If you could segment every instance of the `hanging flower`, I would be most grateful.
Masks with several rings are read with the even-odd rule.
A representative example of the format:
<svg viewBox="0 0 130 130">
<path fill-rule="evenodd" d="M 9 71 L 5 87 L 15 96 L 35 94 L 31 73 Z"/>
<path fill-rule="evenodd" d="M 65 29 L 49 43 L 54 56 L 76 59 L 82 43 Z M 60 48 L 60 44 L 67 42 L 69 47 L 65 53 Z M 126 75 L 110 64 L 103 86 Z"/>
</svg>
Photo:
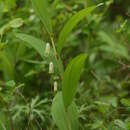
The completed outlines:
<svg viewBox="0 0 130 130">
<path fill-rule="evenodd" d="M 57 81 L 54 81 L 54 92 L 56 92 L 58 88 L 58 84 Z"/>
<path fill-rule="evenodd" d="M 45 54 L 47 56 L 48 56 L 50 52 L 50 48 L 51 48 L 49 43 L 46 43 Z"/>
<path fill-rule="evenodd" d="M 54 72 L 54 66 L 53 62 L 50 62 L 49 65 L 49 74 L 53 74 Z"/>
</svg>

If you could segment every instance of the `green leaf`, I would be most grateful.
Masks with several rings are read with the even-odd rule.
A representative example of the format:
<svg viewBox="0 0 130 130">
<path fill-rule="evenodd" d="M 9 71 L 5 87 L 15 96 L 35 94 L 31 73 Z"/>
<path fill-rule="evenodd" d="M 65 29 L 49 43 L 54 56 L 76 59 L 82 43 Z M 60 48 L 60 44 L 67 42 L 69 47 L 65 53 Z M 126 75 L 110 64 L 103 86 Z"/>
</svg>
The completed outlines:
<svg viewBox="0 0 130 130">
<path fill-rule="evenodd" d="M 59 54 L 64 46 L 65 42 L 72 30 L 82 19 L 93 11 L 97 6 L 93 6 L 88 8 L 83 9 L 70 18 L 70 20 L 66 23 L 64 27 L 60 33 L 58 41 L 58 52 Z"/>
<path fill-rule="evenodd" d="M 52 33 L 52 28 L 51 19 L 50 15 L 51 16 L 49 9 L 47 0 L 31 0 L 32 2 L 32 4 L 37 14 L 40 18 L 44 26 L 44 27 L 49 34 Z"/>
<path fill-rule="evenodd" d="M 0 66 L 1 66 L 0 70 L 1 68 L 4 74 L 5 79 L 8 80 L 14 79 L 14 67 L 11 61 L 10 60 L 8 55 L 10 55 L 6 52 L 2 51 L 0 51 Z"/>
<path fill-rule="evenodd" d="M 3 35 L 11 29 L 16 28 L 18 28 L 22 26 L 24 22 L 22 18 L 18 18 L 11 20 L 11 21 L 4 25 L 0 28 L 0 35 L 2 36 Z"/>
<path fill-rule="evenodd" d="M 116 119 L 114 122 L 114 124 L 123 130 L 127 130 L 125 123 L 121 120 L 120 119 Z"/>
<path fill-rule="evenodd" d="M 87 56 L 85 55 L 87 54 L 82 54 L 76 57 L 70 62 L 65 71 L 63 77 L 62 87 L 63 97 L 64 103 L 66 108 L 71 104 L 76 93 L 77 85 L 78 85 L 78 81 L 80 78 L 81 73 L 84 66 L 85 61 Z"/>
<path fill-rule="evenodd" d="M 11 80 L 7 82 L 4 84 L 8 87 L 13 87 L 17 84 L 13 81 L 15 80 Z"/>
<path fill-rule="evenodd" d="M 122 100 L 121 98 L 121 102 L 124 106 L 129 107 L 130 107 L 130 98 L 125 99 L 124 97 Z"/>
<path fill-rule="evenodd" d="M 9 26 L 13 28 L 18 28 L 22 26 L 24 22 L 22 18 L 15 18 L 17 19 L 13 19 L 13 20 L 9 22 Z"/>
<path fill-rule="evenodd" d="M 44 54 L 45 46 L 45 42 L 36 38 L 32 36 L 20 33 L 19 33 L 15 35 L 17 36 L 16 37 L 24 41 L 25 42 L 29 43 L 28 44 L 24 44 L 28 47 L 28 45 L 33 48 L 39 53 L 42 58 L 43 58 Z"/>
<path fill-rule="evenodd" d="M 51 110 L 52 114 L 52 116 L 56 124 L 59 129 L 60 130 L 78 130 L 78 113 L 76 105 L 74 102 L 69 106 L 67 110 L 65 110 L 64 103 L 63 104 L 63 99 L 62 92 L 58 92 L 55 97 L 53 101 Z"/>
</svg>

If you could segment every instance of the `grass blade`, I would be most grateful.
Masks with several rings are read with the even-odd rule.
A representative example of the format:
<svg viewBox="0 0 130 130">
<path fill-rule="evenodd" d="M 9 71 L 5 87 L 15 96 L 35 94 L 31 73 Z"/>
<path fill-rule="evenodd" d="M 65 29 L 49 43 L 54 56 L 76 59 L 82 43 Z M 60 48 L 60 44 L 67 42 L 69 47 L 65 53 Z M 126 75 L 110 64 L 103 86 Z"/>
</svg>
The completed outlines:
<svg viewBox="0 0 130 130">
<path fill-rule="evenodd" d="M 52 28 L 51 19 L 50 15 L 51 16 L 48 7 L 49 9 L 47 0 L 32 0 L 32 4 L 35 10 L 35 11 L 40 18 L 43 24 L 46 31 L 50 34 L 52 33 Z"/>
</svg>

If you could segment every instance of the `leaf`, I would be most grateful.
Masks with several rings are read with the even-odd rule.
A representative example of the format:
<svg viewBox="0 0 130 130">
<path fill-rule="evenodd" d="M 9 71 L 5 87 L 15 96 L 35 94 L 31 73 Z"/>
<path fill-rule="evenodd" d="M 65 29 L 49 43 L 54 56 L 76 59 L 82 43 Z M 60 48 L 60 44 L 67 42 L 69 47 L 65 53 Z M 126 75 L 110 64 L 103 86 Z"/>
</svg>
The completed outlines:
<svg viewBox="0 0 130 130">
<path fill-rule="evenodd" d="M 37 14 L 40 18 L 44 26 L 44 27 L 49 34 L 53 33 L 52 32 L 52 27 L 50 14 L 47 0 L 31 0 L 32 2 L 32 4 Z"/>
<path fill-rule="evenodd" d="M 7 82 L 4 84 L 8 87 L 13 87 L 17 84 L 13 81 L 15 80 L 11 80 Z"/>
<path fill-rule="evenodd" d="M 56 8 L 56 7 L 60 2 L 60 0 L 54 0 L 54 1 L 51 6 L 51 7 L 53 10 L 54 12 Z"/>
<path fill-rule="evenodd" d="M 2 70 L 4 74 L 5 79 L 8 80 L 14 79 L 14 67 L 8 56 L 8 53 L 3 51 L 0 51 L 0 65 Z M 6 53 L 7 53 L 7 54 L 6 55 Z"/>
<path fill-rule="evenodd" d="M 117 56 L 124 58 L 129 59 L 128 51 L 126 47 L 122 44 L 121 45 L 120 41 L 115 40 L 117 39 L 112 38 L 112 36 L 103 31 L 100 31 L 99 34 L 98 34 L 102 41 L 106 43 L 105 45 L 101 45 L 100 49 L 106 52 L 114 54 L 114 56 L 119 57 Z"/>
<path fill-rule="evenodd" d="M 129 107 L 130 107 L 130 98 L 126 99 L 125 98 L 121 99 L 121 102 L 124 106 Z"/>
<path fill-rule="evenodd" d="M 22 18 L 15 18 L 17 19 L 13 19 L 13 20 L 9 22 L 9 26 L 13 28 L 18 28 L 22 26 L 24 22 Z"/>
<path fill-rule="evenodd" d="M 11 21 L 4 25 L 0 28 L 0 35 L 2 36 L 3 35 L 11 29 L 14 28 L 18 28 L 22 26 L 24 22 L 22 18 L 18 18 L 11 20 Z"/>
<path fill-rule="evenodd" d="M 93 123 L 91 129 L 100 129 L 103 125 L 103 121 L 97 120 L 97 121 Z"/>
<path fill-rule="evenodd" d="M 58 41 L 58 53 L 60 54 L 61 51 L 64 46 L 65 42 L 72 30 L 82 19 L 93 11 L 97 6 L 93 6 L 88 8 L 83 9 L 70 18 L 70 20 L 66 23 L 64 27 L 60 33 Z"/>
<path fill-rule="evenodd" d="M 78 114 L 76 104 L 74 102 L 68 107 L 67 111 L 65 111 L 65 107 L 64 106 L 62 92 L 58 92 L 55 97 L 53 101 L 51 110 L 52 114 L 52 116 L 55 122 L 59 129 L 60 130 L 78 130 Z"/>
<path fill-rule="evenodd" d="M 127 130 L 125 123 L 121 120 L 120 119 L 116 119 L 114 122 L 115 126 L 116 125 L 123 130 Z"/>
<path fill-rule="evenodd" d="M 78 84 L 78 81 L 80 78 L 81 73 L 84 66 L 85 60 L 87 56 L 85 55 L 87 54 L 82 54 L 76 57 L 70 62 L 65 71 L 63 77 L 62 87 L 63 97 L 64 103 L 66 108 L 71 104 L 76 93 L 76 89 Z"/>
<path fill-rule="evenodd" d="M 24 41 L 25 42 L 29 43 L 27 44 L 25 44 L 28 48 L 28 44 L 31 46 L 29 47 L 32 47 L 39 53 L 42 58 L 43 58 L 44 54 L 45 46 L 45 42 L 36 38 L 32 36 L 20 33 L 18 33 L 17 32 L 16 37 Z"/>
</svg>

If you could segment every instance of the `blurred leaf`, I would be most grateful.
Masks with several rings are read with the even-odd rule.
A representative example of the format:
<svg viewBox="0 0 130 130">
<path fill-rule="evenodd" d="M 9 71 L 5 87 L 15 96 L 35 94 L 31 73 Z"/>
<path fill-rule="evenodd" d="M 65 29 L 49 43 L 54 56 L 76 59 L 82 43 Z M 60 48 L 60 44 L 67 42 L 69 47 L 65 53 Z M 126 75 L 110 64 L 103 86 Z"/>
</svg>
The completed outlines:
<svg viewBox="0 0 130 130">
<path fill-rule="evenodd" d="M 50 8 L 48 6 L 48 1 L 46 0 L 31 0 L 34 8 L 37 14 L 40 18 L 47 32 L 50 34 L 52 33 L 52 27 L 51 20 L 50 11 L 49 13 Z"/>
<path fill-rule="evenodd" d="M 116 125 L 123 130 L 127 130 L 127 129 L 124 122 L 118 119 L 117 119 L 114 121 L 115 125 Z"/>
<path fill-rule="evenodd" d="M 78 130 L 78 115 L 77 108 L 74 102 L 69 106 L 67 110 L 65 110 L 63 101 L 63 97 L 61 92 L 58 92 L 55 97 L 53 101 L 51 110 L 53 118 L 55 122 L 59 129 L 60 130 Z"/>
<path fill-rule="evenodd" d="M 102 127 L 103 125 L 103 121 L 97 120 L 97 121 L 93 123 L 91 129 L 98 129 Z"/>
<path fill-rule="evenodd" d="M 129 107 L 130 107 L 130 99 L 127 99 L 123 98 L 122 100 L 121 98 L 121 102 L 124 106 Z"/>
<path fill-rule="evenodd" d="M 97 108 L 99 111 L 100 112 L 104 114 L 108 112 L 109 108 L 110 105 L 107 103 L 105 103 L 100 101 L 96 101 L 93 103 L 95 103 Z"/>
<path fill-rule="evenodd" d="M 100 39 L 101 38 L 103 42 L 108 43 L 105 45 L 101 45 L 100 49 L 107 52 L 114 54 L 114 56 L 119 57 L 117 56 L 124 58 L 129 59 L 128 51 L 126 47 L 118 41 L 118 42 L 113 39 L 111 39 L 113 38 L 106 33 L 107 32 L 100 31 L 99 34 Z"/>
<path fill-rule="evenodd" d="M 13 28 L 18 28 L 22 26 L 24 22 L 22 18 L 15 18 L 17 19 L 13 19 L 13 20 L 9 22 L 9 26 Z"/>
<path fill-rule="evenodd" d="M 15 80 L 11 80 L 5 83 L 5 85 L 9 87 L 13 87 L 17 84 L 13 81 Z"/>
<path fill-rule="evenodd" d="M 24 22 L 22 18 L 17 18 L 15 19 L 14 19 L 1 27 L 0 30 L 0 34 L 1 36 L 5 34 L 7 32 L 12 28 L 18 28 L 22 26 Z"/>
<path fill-rule="evenodd" d="M 53 4 L 52 2 L 52 7 L 50 7 L 54 10 L 52 11 L 55 11 L 56 7 L 60 2 L 60 0 L 54 0 Z"/>
<path fill-rule="evenodd" d="M 125 20 L 120 26 L 120 28 L 115 31 L 118 33 L 120 33 L 124 31 L 125 29 L 126 23 L 127 25 L 127 20 Z"/>
<path fill-rule="evenodd" d="M 2 67 L 2 69 L 4 73 L 5 78 L 6 80 L 10 80 L 14 78 L 14 68 L 10 60 L 5 53 L 6 52 L 0 51 L 0 63 Z"/>
<path fill-rule="evenodd" d="M 64 73 L 63 78 L 62 87 L 63 97 L 64 103 L 66 108 L 70 105 L 73 100 L 74 96 L 75 96 L 78 83 L 78 81 L 80 78 L 81 73 L 84 66 L 85 61 L 87 56 L 85 55 L 87 54 L 82 54 L 80 55 L 79 55 L 72 60 L 67 67 Z"/>
<path fill-rule="evenodd" d="M 0 28 L 0 34 L 1 36 L 10 29 L 10 26 L 7 24 L 3 26 Z"/>
</svg>

